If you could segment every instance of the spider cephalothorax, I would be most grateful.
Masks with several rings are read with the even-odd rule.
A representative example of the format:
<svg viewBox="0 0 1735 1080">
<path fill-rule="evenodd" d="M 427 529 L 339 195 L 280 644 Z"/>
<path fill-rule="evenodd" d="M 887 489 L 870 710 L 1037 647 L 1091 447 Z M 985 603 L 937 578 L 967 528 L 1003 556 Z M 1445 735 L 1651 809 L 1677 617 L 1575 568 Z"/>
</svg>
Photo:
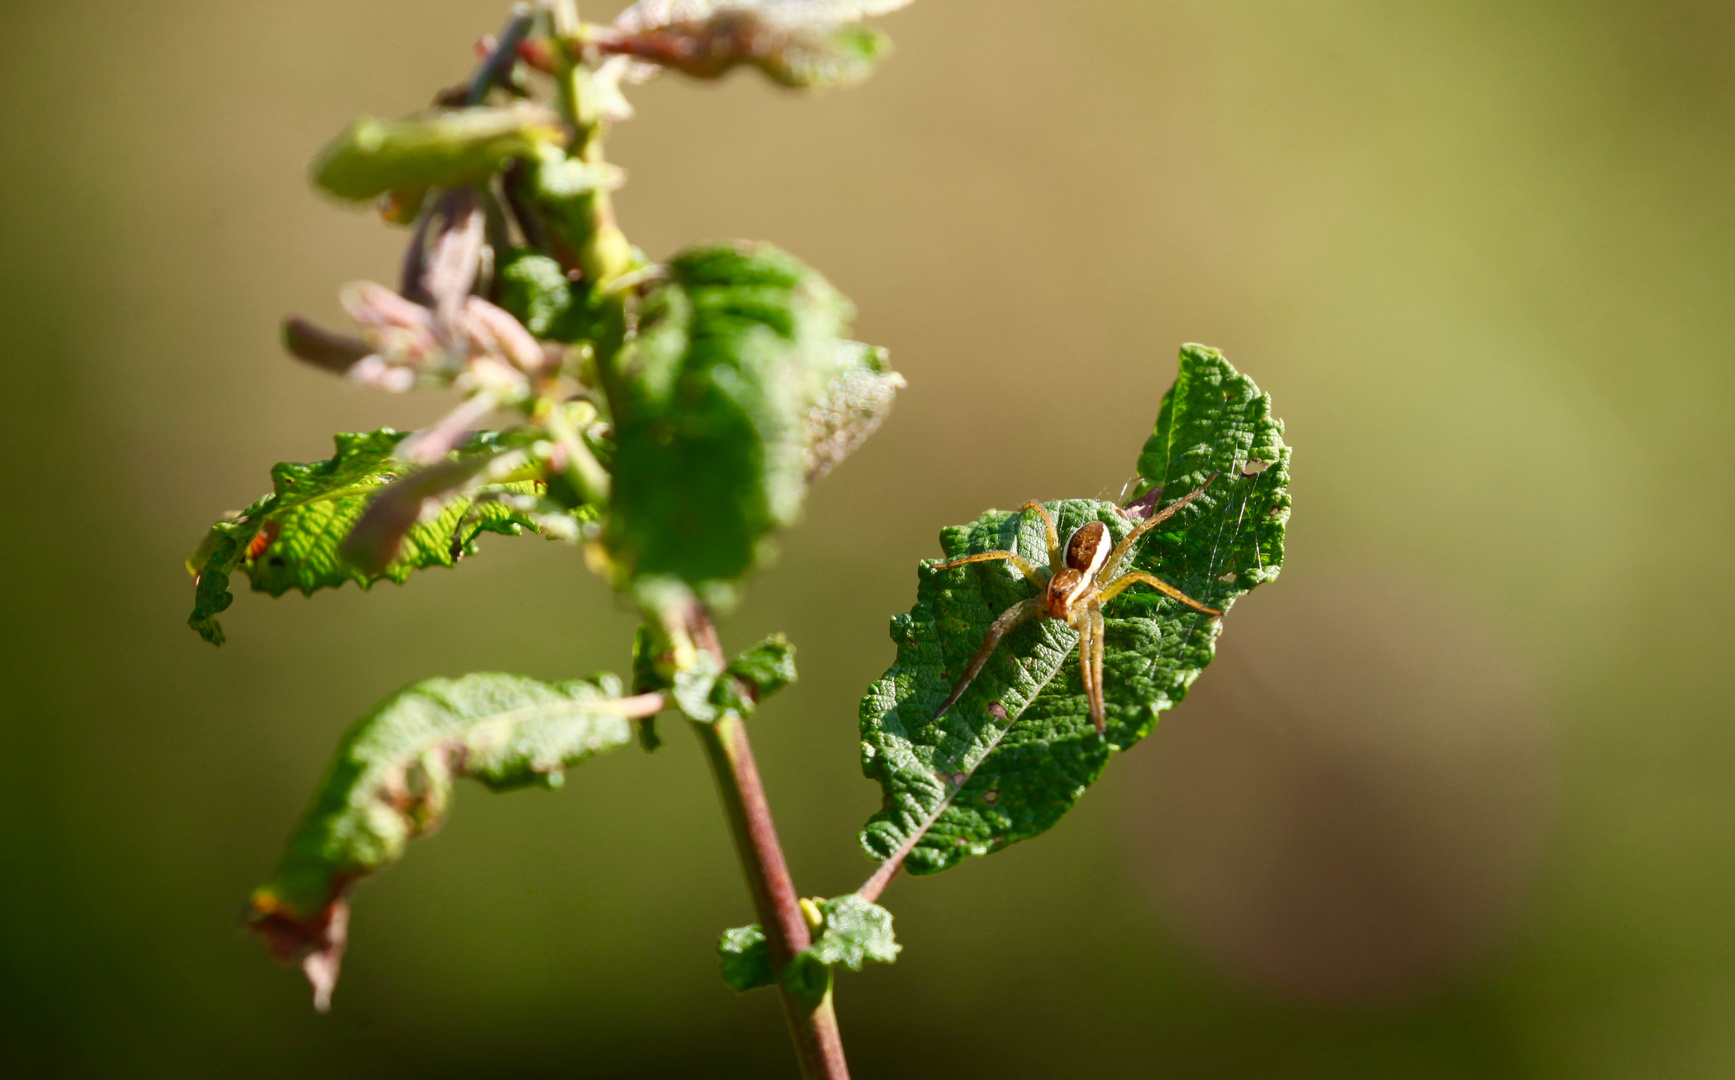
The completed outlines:
<svg viewBox="0 0 1735 1080">
<path fill-rule="evenodd" d="M 988 661 L 1007 631 L 1034 618 L 1059 619 L 1078 632 L 1081 675 L 1093 722 L 1099 735 L 1106 731 L 1103 689 L 1104 627 L 1103 606 L 1135 583 L 1143 583 L 1201 612 L 1215 616 L 1222 613 L 1196 601 L 1155 576 L 1141 571 L 1119 572 L 1135 544 L 1143 535 L 1198 497 L 1215 478 L 1215 472 L 1200 487 L 1143 521 L 1113 548 L 1108 527 L 1099 521 L 1088 522 L 1073 532 L 1062 547 L 1054 519 L 1040 502 L 1032 501 L 1020 508 L 1021 512 L 1034 509 L 1044 521 L 1050 566 L 1040 569 L 1015 552 L 1002 550 L 979 553 L 933 565 L 936 571 L 995 559 L 1011 562 L 1041 593 L 1011 606 L 994 620 L 962 677 L 935 713 L 936 720 L 955 704 Z"/>
</svg>

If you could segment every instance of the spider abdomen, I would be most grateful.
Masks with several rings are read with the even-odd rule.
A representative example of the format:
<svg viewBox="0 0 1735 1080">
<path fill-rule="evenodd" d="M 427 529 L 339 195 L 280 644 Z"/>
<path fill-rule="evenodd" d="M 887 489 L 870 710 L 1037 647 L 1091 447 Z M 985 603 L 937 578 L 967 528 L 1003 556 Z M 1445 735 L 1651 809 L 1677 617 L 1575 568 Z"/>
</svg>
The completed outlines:
<svg viewBox="0 0 1735 1080">
<path fill-rule="evenodd" d="M 1064 554 L 1066 567 L 1078 571 L 1085 580 L 1093 579 L 1100 570 L 1112 547 L 1108 528 L 1100 521 L 1090 521 L 1073 532 L 1066 545 Z"/>
</svg>

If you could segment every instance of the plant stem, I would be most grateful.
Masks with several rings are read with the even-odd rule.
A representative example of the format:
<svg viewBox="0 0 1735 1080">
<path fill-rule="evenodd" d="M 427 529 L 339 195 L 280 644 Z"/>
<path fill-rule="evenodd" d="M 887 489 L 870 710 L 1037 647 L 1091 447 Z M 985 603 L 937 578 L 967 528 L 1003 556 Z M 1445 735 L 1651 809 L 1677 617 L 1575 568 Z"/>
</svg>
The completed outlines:
<svg viewBox="0 0 1735 1080">
<path fill-rule="evenodd" d="M 534 12 L 528 4 L 520 3 L 514 6 L 507 21 L 496 38 L 494 46 L 479 65 L 472 77 L 466 95 L 466 104 L 474 106 L 483 103 L 490 88 L 508 74 L 516 61 L 518 45 L 529 32 L 534 21 Z"/>
<path fill-rule="evenodd" d="M 778 985 L 802 1075 L 807 1080 L 848 1080 L 848 1071 L 829 990 L 816 1005 L 783 985 L 782 974 L 791 957 L 811 944 L 811 931 L 801 911 L 750 746 L 745 725 L 740 716 L 730 711 L 712 723 L 692 722 L 710 760 L 767 945 L 767 953 Z M 691 629 L 695 644 L 723 662 L 723 654 L 707 614 L 695 608 Z"/>
</svg>

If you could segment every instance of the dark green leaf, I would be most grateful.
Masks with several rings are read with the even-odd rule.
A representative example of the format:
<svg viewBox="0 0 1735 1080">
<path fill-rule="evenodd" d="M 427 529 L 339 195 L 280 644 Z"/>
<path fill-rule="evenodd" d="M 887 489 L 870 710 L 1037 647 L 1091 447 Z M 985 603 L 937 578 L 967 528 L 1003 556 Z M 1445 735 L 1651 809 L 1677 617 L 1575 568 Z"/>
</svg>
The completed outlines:
<svg viewBox="0 0 1735 1080">
<path fill-rule="evenodd" d="M 862 767 L 884 790 L 885 808 L 871 819 L 860 838 L 868 852 L 881 860 L 914 843 L 905 865 L 914 873 L 933 872 L 1043 832 L 1058 820 L 1100 773 L 1112 752 L 1128 748 L 1150 731 L 1160 713 L 1180 701 L 1213 654 L 1220 622 L 1139 585 L 1106 605 L 1106 738 L 1095 733 L 1078 672 L 1077 634 L 1060 621 L 1043 619 L 1012 630 L 962 699 L 937 722 L 932 716 L 979 645 L 991 620 L 1035 589 L 1002 561 L 938 571 L 923 565 L 915 608 L 892 621 L 897 660 L 861 703 Z M 1238 596 L 1278 574 L 1288 513 L 1288 452 L 1266 396 L 1213 350 L 1189 345 L 1139 465 L 1146 487 L 1160 487 L 1166 505 L 1220 473 L 1205 493 L 1144 539 L 1133 563 L 1208 605 L 1227 610 Z M 949 528 L 940 537 L 947 557 L 1013 547 L 1039 566 L 1047 563 L 1046 543 L 1036 515 L 991 511 L 969 526 Z M 1087 521 L 1102 521 L 1118 541 L 1135 526 L 1121 507 L 1091 499 L 1047 503 L 1065 535 Z"/>
<path fill-rule="evenodd" d="M 230 579 L 236 568 L 247 574 L 253 590 L 277 596 L 296 588 L 307 594 L 354 580 L 364 588 L 381 579 L 400 583 L 416 568 L 453 565 L 461 555 L 473 553 L 480 533 L 516 534 L 534 522 L 498 500 L 477 502 L 464 495 L 447 500 L 433 519 L 415 522 L 401 537 L 395 556 L 378 572 L 365 572 L 341 558 L 338 549 L 380 491 L 415 468 L 391 455 L 406 434 L 383 428 L 376 432 L 335 435 L 336 453 L 328 460 L 311 463 L 281 463 L 272 470 L 274 490 L 232 519 L 216 523 L 188 566 L 197 576 L 195 609 L 188 623 L 207 640 L 220 645 L 224 637 L 215 617 L 231 604 Z M 501 445 L 498 435 L 486 433 L 473 438 L 456 452 L 456 459 L 493 455 Z M 525 494 L 533 490 L 533 484 L 508 485 Z"/>
<path fill-rule="evenodd" d="M 832 987 L 832 968 L 820 961 L 809 949 L 792 956 L 783 973 L 783 985 L 796 997 L 807 1003 L 811 1007 L 817 1005 Z"/>
<path fill-rule="evenodd" d="M 783 634 L 774 634 L 736 657 L 714 681 L 707 698 L 713 718 L 725 711 L 733 711 L 742 716 L 751 716 L 761 701 L 797 679 L 793 648 Z"/>
<path fill-rule="evenodd" d="M 551 332 L 571 311 L 574 301 L 572 284 L 557 261 L 547 256 L 523 249 L 510 252 L 502 259 L 497 276 L 499 284 L 499 305 L 516 318 L 533 334 L 540 338 L 550 338 Z"/>
<path fill-rule="evenodd" d="M 342 199 L 362 201 L 391 192 L 414 192 L 482 183 L 515 158 L 534 158 L 563 140 L 557 117 L 542 106 L 520 104 L 504 108 L 476 107 L 440 111 L 427 116 L 392 122 L 362 116 L 321 151 L 313 166 L 313 180 L 318 186 Z"/>
<path fill-rule="evenodd" d="M 767 246 L 718 245 L 687 250 L 668 266 L 668 280 L 647 299 L 638 340 L 603 370 L 616 428 L 615 493 L 604 535 L 623 582 L 666 577 L 686 583 L 714 604 L 730 599 L 732 583 L 762 560 L 772 531 L 793 521 L 801 506 L 808 463 L 807 419 L 835 379 L 860 363 L 860 350 L 841 346 L 850 306 L 825 280 L 785 253 Z"/>
<path fill-rule="evenodd" d="M 408 840 L 436 829 L 444 819 L 455 779 L 470 777 L 498 792 L 531 785 L 560 786 L 564 769 L 631 740 L 631 722 L 611 707 L 621 690 L 613 677 L 553 684 L 506 674 L 472 674 L 456 680 L 433 679 L 408 687 L 381 702 L 346 734 L 331 768 L 269 882 L 252 893 L 247 922 L 281 958 L 303 960 L 322 1008 L 335 979 L 345 939 L 348 891 L 358 879 L 400 858 Z"/>
<path fill-rule="evenodd" d="M 811 1000 L 822 996 L 829 983 L 830 969 L 838 964 L 858 972 L 865 962 L 893 963 L 901 950 L 893 932 L 893 917 L 889 911 L 853 893 L 828 900 L 802 901 L 802 906 L 821 920 L 812 944 L 792 959 L 784 974 L 785 983 L 797 994 Z M 758 924 L 726 930 L 718 947 L 725 982 L 738 992 L 774 984 L 762 928 Z"/>
<path fill-rule="evenodd" d="M 539 338 L 571 344 L 583 341 L 593 341 L 606 332 L 609 312 L 585 283 L 571 281 L 556 259 L 531 251 L 518 249 L 504 258 L 500 274 L 500 305 Z"/>
<path fill-rule="evenodd" d="M 765 937 L 760 927 L 756 924 L 727 930 L 722 934 L 718 947 L 723 979 L 734 990 L 741 992 L 772 985 L 775 981 L 768 956 Z"/>
</svg>

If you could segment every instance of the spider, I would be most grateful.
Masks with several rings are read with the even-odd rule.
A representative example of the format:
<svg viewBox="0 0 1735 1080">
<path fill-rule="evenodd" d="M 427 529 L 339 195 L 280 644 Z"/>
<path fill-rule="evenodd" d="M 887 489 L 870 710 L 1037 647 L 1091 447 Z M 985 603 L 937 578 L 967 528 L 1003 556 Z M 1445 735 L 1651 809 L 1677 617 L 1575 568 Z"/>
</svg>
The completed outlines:
<svg viewBox="0 0 1735 1080">
<path fill-rule="evenodd" d="M 1104 623 L 1102 607 L 1132 585 L 1141 582 L 1207 615 L 1218 616 L 1222 613 L 1195 600 L 1151 574 L 1140 571 L 1118 573 L 1136 541 L 1203 493 L 1218 474 L 1214 473 L 1196 489 L 1144 521 L 1110 550 L 1108 528 L 1100 521 L 1089 521 L 1073 532 L 1063 548 L 1053 518 L 1041 503 L 1033 500 L 1020 508 L 1020 512 L 1035 509 L 1045 524 L 1050 566 L 1044 571 L 1015 552 L 1002 550 L 979 553 L 933 565 L 939 571 L 974 563 L 999 560 L 1011 562 L 1041 593 L 1010 607 L 994 620 L 966 671 L 934 715 L 936 720 L 957 702 L 988 661 L 1004 635 L 1013 628 L 1035 618 L 1057 618 L 1078 632 L 1081 674 L 1095 728 L 1100 737 L 1106 730 L 1103 695 Z"/>
</svg>

